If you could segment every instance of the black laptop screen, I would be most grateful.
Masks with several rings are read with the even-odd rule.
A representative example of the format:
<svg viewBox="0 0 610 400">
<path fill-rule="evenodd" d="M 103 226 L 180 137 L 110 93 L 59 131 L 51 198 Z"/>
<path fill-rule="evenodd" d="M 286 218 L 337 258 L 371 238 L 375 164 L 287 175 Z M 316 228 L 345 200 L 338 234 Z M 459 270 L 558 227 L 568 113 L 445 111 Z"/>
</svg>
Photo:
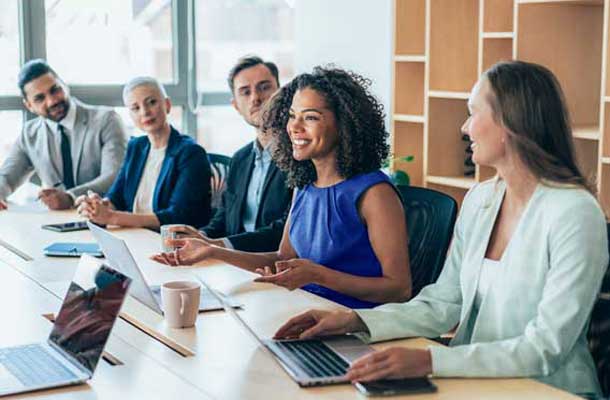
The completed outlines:
<svg viewBox="0 0 610 400">
<path fill-rule="evenodd" d="M 76 359 L 80 364 L 92 373 L 95 369 L 127 293 L 131 280 L 119 272 L 104 265 L 82 259 L 74 278 L 69 288 L 53 327 L 49 340 Z"/>
</svg>

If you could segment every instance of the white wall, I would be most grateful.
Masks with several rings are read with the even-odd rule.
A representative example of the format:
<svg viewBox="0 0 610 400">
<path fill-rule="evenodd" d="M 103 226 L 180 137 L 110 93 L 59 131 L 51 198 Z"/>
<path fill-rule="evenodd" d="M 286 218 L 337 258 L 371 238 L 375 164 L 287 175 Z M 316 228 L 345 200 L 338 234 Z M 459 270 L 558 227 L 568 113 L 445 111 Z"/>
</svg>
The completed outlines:
<svg viewBox="0 0 610 400">
<path fill-rule="evenodd" d="M 390 114 L 391 80 L 392 26 L 392 0 L 295 0 L 295 61 L 297 73 L 308 72 L 316 65 L 331 63 L 358 73 L 372 80 L 372 92 L 383 103 L 386 113 Z M 386 117 L 386 124 L 390 120 Z"/>
</svg>

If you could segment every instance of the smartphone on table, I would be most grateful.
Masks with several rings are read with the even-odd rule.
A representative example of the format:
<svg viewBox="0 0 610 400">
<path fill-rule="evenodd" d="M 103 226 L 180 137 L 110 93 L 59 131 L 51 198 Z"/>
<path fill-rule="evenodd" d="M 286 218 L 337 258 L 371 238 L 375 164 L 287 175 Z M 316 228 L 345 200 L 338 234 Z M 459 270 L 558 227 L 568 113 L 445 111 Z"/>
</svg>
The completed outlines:
<svg viewBox="0 0 610 400">
<path fill-rule="evenodd" d="M 359 391 L 367 396 L 389 396 L 409 394 L 426 393 L 434 392 L 438 389 L 427 377 L 419 377 L 417 378 L 392 379 L 372 381 L 370 382 L 358 382 L 354 384 L 358 391 Z"/>
<path fill-rule="evenodd" d="M 88 229 L 86 221 L 77 221 L 75 222 L 68 222 L 64 223 L 50 224 L 42 225 L 42 229 L 45 229 L 57 232 L 69 232 L 82 230 L 86 230 Z"/>
</svg>

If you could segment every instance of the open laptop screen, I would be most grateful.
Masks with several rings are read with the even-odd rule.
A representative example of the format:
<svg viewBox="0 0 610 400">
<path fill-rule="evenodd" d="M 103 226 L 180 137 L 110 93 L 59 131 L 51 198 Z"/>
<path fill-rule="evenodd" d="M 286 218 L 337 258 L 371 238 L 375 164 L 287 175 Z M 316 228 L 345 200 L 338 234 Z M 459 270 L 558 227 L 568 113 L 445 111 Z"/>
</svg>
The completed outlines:
<svg viewBox="0 0 610 400">
<path fill-rule="evenodd" d="M 95 369 L 127 293 L 131 279 L 109 267 L 84 257 L 81 261 L 69 288 L 53 327 L 49 340 L 78 361 L 81 365 L 92 373 Z"/>
</svg>

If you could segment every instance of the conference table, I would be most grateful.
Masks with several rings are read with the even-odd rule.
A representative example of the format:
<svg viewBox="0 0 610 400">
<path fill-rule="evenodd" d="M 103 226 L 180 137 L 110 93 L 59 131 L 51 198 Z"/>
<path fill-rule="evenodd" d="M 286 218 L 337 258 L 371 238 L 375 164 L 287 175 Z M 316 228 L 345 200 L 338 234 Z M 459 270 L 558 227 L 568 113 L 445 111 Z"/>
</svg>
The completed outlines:
<svg viewBox="0 0 610 400">
<path fill-rule="evenodd" d="M 345 399 L 364 398 L 353 386 L 346 384 L 308 388 L 300 388 L 246 328 L 224 310 L 199 313 L 195 328 L 171 329 L 165 325 L 163 318 L 131 297 L 126 300 L 94 377 L 86 384 L 19 395 L 14 398 L 69 399 L 145 399 L 168 398 L 195 399 Z M 21 204 L 11 204 L 7 210 L 0 212 L 0 315 L 3 320 L 0 332 L 0 347 L 46 340 L 51 328 L 50 319 L 58 310 L 79 261 L 75 258 L 45 257 L 42 249 L 53 242 L 94 242 L 89 231 L 59 233 L 41 229 L 42 224 L 66 222 L 79 219 L 75 211 L 50 211 L 32 201 Z M 149 256 L 159 251 L 161 243 L 158 233 L 149 230 L 108 227 L 112 233 L 125 240 L 149 284 L 160 284 L 169 280 L 202 279 L 212 288 L 232 297 L 243 306 L 237 311 L 253 332 L 260 338 L 269 338 L 290 316 L 311 308 L 338 309 L 343 307 L 302 290 L 291 291 L 271 284 L 254 283 L 255 274 L 212 260 L 188 267 L 169 267 L 150 260 Z M 579 397 L 530 379 L 433 379 L 438 392 L 400 397 L 423 399 L 516 399 L 575 399 Z M 441 344 L 422 338 L 415 338 L 373 344 L 377 350 L 392 346 L 419 348 Z"/>
</svg>

